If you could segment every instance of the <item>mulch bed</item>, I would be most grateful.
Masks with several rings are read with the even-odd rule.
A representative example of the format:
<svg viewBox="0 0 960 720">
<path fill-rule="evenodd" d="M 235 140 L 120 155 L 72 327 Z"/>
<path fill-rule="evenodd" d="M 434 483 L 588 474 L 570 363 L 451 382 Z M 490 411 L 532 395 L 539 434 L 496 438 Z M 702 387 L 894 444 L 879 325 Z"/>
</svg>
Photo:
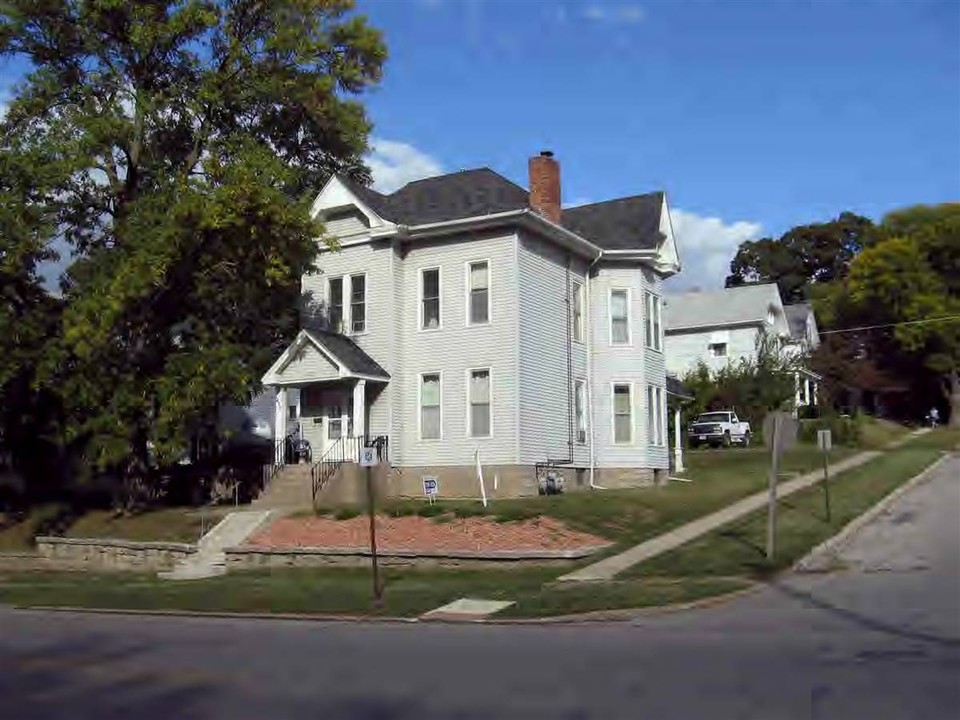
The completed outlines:
<svg viewBox="0 0 960 720">
<path fill-rule="evenodd" d="M 416 516 L 393 517 L 380 515 L 376 519 L 378 546 L 383 550 L 490 552 L 546 550 L 559 551 L 602 547 L 609 543 L 605 539 L 569 528 L 560 521 L 547 517 L 514 522 L 497 522 L 491 518 L 472 517 L 439 522 L 433 519 Z M 369 547 L 369 519 L 365 515 L 343 520 L 326 517 L 306 518 L 280 518 L 248 540 L 246 546 L 276 549 L 311 547 L 354 549 Z"/>
</svg>

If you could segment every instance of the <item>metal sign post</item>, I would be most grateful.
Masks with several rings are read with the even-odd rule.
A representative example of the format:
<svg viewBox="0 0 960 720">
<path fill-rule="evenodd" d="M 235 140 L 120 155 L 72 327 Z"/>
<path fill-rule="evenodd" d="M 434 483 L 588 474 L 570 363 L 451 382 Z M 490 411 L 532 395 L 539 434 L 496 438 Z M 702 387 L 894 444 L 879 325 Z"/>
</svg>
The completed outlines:
<svg viewBox="0 0 960 720">
<path fill-rule="evenodd" d="M 360 465 L 365 468 L 366 484 L 368 504 L 369 530 L 372 566 L 374 607 L 378 609 L 383 605 L 383 595 L 379 572 L 376 533 L 375 510 L 375 493 L 372 475 L 372 468 L 379 463 L 375 447 L 362 447 L 360 455 Z"/>
<path fill-rule="evenodd" d="M 831 510 L 829 484 L 829 475 L 828 458 L 829 452 L 832 448 L 832 437 L 830 429 L 818 430 L 818 447 L 823 453 L 823 464 L 824 476 L 823 483 L 826 519 L 828 523 L 831 522 Z"/>
</svg>

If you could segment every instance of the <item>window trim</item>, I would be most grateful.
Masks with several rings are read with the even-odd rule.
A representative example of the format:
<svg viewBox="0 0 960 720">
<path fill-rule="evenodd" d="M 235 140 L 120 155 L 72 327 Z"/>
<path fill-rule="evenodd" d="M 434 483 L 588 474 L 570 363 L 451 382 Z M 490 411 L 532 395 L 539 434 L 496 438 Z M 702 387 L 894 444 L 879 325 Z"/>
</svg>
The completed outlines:
<svg viewBox="0 0 960 720">
<path fill-rule="evenodd" d="M 433 332 L 442 330 L 443 326 L 443 317 L 442 288 L 443 276 L 442 267 L 438 265 L 421 267 L 418 272 L 418 332 Z M 428 328 L 424 326 L 425 315 L 424 314 L 424 273 L 432 270 L 436 270 L 438 275 L 438 325 L 434 328 Z"/>
<path fill-rule="evenodd" d="M 571 314 L 572 330 L 572 337 L 573 341 L 581 344 L 585 344 L 585 284 L 578 280 L 572 280 L 572 286 L 571 293 L 573 306 Z M 579 288 L 579 300 L 577 291 Z"/>
<path fill-rule="evenodd" d="M 574 383 L 574 409 L 575 441 L 577 445 L 586 445 L 587 437 L 587 419 L 586 396 L 586 382 L 584 378 L 575 378 Z M 581 413 L 578 418 L 576 411 L 577 401 L 579 397 Z M 583 439 L 579 439 L 582 431 Z"/>
<path fill-rule="evenodd" d="M 632 293 L 630 287 L 611 287 L 608 291 L 608 339 L 610 347 L 617 347 L 624 348 L 633 346 L 633 339 L 631 323 Z M 622 343 L 614 342 L 614 333 L 613 329 L 614 318 L 612 310 L 612 300 L 614 292 L 622 292 L 626 293 L 626 307 L 627 343 Z"/>
<path fill-rule="evenodd" d="M 610 386 L 611 393 L 610 397 L 611 401 L 611 445 L 624 447 L 635 445 L 635 410 L 634 381 L 611 381 Z M 618 386 L 624 386 L 629 388 L 630 426 L 630 437 L 628 441 L 618 441 L 616 438 L 616 403 L 615 399 L 616 395 L 615 391 Z"/>
<path fill-rule="evenodd" d="M 491 325 L 493 320 L 492 313 L 492 264 L 489 258 L 475 258 L 464 262 L 464 292 L 465 312 L 464 323 L 466 327 L 482 327 Z M 471 321 L 471 275 L 470 270 L 472 265 L 482 263 L 486 263 L 487 269 L 487 321 L 475 323 Z"/>
<path fill-rule="evenodd" d="M 345 292 L 349 301 L 349 317 L 347 326 L 349 330 L 348 335 L 353 336 L 363 335 L 370 332 L 369 293 L 369 280 L 367 271 L 352 273 L 343 276 L 350 279 L 349 287 L 345 286 Z M 353 278 L 361 276 L 364 278 L 364 330 L 353 330 L 354 325 L 353 310 Z"/>
<path fill-rule="evenodd" d="M 711 357 L 716 358 L 724 358 L 729 356 L 728 346 L 728 342 L 708 342 L 707 349 Z M 723 350 L 723 354 L 717 354 L 714 350 L 715 347 L 721 347 L 722 346 Z"/>
<path fill-rule="evenodd" d="M 345 289 L 348 285 L 344 281 L 346 276 L 342 275 L 328 276 L 326 288 L 328 300 L 328 320 L 333 331 L 339 334 L 343 334 L 348 325 L 348 319 L 349 307 L 345 307 L 344 302 Z M 340 304 L 341 324 L 340 328 L 332 328 L 331 313 L 333 293 L 331 284 L 337 280 L 341 281 L 340 296 Z"/>
<path fill-rule="evenodd" d="M 466 416 L 465 420 L 466 436 L 469 439 L 491 439 L 494 435 L 494 416 L 493 412 L 494 400 L 494 384 L 492 366 L 484 366 L 465 369 L 465 404 Z M 490 416 L 489 419 L 489 433 L 486 435 L 474 435 L 472 425 L 472 415 L 471 410 L 472 406 L 471 393 L 470 395 L 471 385 L 472 373 L 485 371 L 488 373 L 489 395 L 488 404 Z"/>
<path fill-rule="evenodd" d="M 645 291 L 645 347 L 658 352 L 663 352 L 663 344 L 662 339 L 663 335 L 662 314 L 662 297 L 650 291 Z"/>
<path fill-rule="evenodd" d="M 418 378 L 417 405 L 417 417 L 418 439 L 422 442 L 435 442 L 443 440 L 443 370 L 433 370 L 419 373 Z M 439 389 L 440 393 L 439 398 L 439 436 L 435 438 L 425 438 L 423 435 L 422 418 L 422 412 L 423 406 L 422 401 L 424 381 L 424 376 L 436 375 L 439 379 Z"/>
<path fill-rule="evenodd" d="M 665 402 L 665 387 L 650 382 L 647 386 L 648 420 L 648 432 L 647 436 L 649 445 L 653 447 L 666 447 L 667 443 L 666 413 Z"/>
</svg>

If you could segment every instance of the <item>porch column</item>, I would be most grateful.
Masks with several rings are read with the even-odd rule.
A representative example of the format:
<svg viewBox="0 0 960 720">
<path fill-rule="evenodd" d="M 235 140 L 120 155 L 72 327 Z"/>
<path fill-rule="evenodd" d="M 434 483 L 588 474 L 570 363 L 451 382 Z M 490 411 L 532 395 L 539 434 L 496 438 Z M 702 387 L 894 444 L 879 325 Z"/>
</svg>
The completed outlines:
<svg viewBox="0 0 960 720">
<path fill-rule="evenodd" d="M 795 405 L 798 409 L 803 403 L 802 402 L 801 389 L 800 376 L 799 372 L 795 372 L 795 386 L 796 390 L 795 395 Z"/>
<path fill-rule="evenodd" d="M 366 438 L 365 415 L 365 380 L 357 380 L 353 390 L 353 427 L 354 437 L 362 438 Z"/>
<path fill-rule="evenodd" d="M 809 377 L 804 377 L 804 400 L 806 405 L 811 405 L 811 396 L 810 381 Z"/>
<path fill-rule="evenodd" d="M 674 420 L 675 442 L 674 450 L 675 458 L 675 472 L 680 473 L 684 472 L 683 457 L 683 450 L 681 426 L 681 414 L 679 406 L 674 409 Z"/>
<path fill-rule="evenodd" d="M 287 436 L 287 418 L 288 408 L 287 389 L 284 387 L 277 387 L 277 391 L 275 403 L 275 418 L 274 431 L 275 453 L 275 463 L 280 464 L 285 463 L 285 443 L 279 442 Z"/>
</svg>

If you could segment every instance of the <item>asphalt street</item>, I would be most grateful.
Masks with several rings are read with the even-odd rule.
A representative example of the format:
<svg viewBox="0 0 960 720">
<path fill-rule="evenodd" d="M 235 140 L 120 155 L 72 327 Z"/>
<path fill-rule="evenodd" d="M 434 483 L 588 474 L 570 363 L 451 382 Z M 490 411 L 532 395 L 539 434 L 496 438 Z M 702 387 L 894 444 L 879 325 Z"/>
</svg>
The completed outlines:
<svg viewBox="0 0 960 720">
<path fill-rule="evenodd" d="M 96 615 L 0 609 L 0 716 L 3 720 L 70 719 L 349 718 L 376 720 L 425 720 L 433 718 L 759 718 L 899 718 L 945 720 L 960 718 L 960 458 L 955 456 L 924 483 L 902 497 L 889 511 L 861 530 L 838 555 L 847 568 L 838 572 L 790 575 L 754 593 L 707 608 L 663 613 L 640 613 L 630 622 L 539 625 L 452 625 L 417 623 L 347 623 Z"/>
</svg>

